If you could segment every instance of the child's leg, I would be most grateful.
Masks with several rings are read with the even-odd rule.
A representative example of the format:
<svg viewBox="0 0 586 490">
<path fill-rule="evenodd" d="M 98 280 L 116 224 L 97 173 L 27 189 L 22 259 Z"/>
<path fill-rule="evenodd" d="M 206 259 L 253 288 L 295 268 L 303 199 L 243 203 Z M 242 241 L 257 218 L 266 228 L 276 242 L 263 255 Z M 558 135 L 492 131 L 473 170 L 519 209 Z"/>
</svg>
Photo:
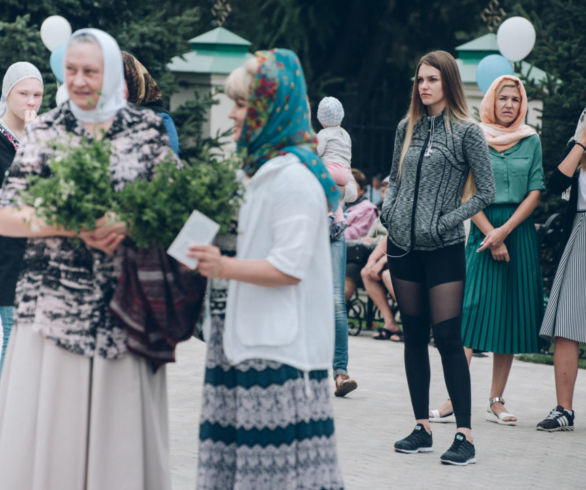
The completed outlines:
<svg viewBox="0 0 586 490">
<path fill-rule="evenodd" d="M 348 183 L 351 178 L 351 172 L 350 168 L 343 164 L 336 162 L 325 162 L 325 165 L 336 184 L 340 186 L 344 186 Z"/>
</svg>

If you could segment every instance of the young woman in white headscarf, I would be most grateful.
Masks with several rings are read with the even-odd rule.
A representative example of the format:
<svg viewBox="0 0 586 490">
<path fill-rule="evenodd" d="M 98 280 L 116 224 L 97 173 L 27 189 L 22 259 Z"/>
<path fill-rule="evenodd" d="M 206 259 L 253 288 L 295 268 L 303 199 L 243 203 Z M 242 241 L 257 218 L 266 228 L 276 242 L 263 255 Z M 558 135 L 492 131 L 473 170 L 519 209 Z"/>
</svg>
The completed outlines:
<svg viewBox="0 0 586 490">
<path fill-rule="evenodd" d="M 24 135 L 25 126 L 34 120 L 42 102 L 43 90 L 43 82 L 41 74 L 35 66 L 28 62 L 16 62 L 7 69 L 2 82 L 2 97 L 0 101 L 0 186 L 5 174 L 12 162 L 16 152 Z M 0 373 L 1 373 L 6 349 L 13 323 L 13 316 L 14 294 L 18 275 L 22 261 L 26 240 L 22 238 L 12 238 L 0 236 L 0 316 L 3 330 L 2 351 L 0 362 Z"/>
<path fill-rule="evenodd" d="M 81 233 L 79 242 L 69 231 L 47 225 L 35 216 L 32 207 L 20 206 L 20 191 L 26 189 L 28 175 L 49 175 L 48 162 L 56 155 L 53 142 L 71 137 L 74 143 L 82 138 L 107 138 L 111 146 L 110 172 L 115 192 L 138 178 L 150 178 L 154 167 L 171 152 L 161 118 L 152 111 L 125 104 L 122 57 L 118 45 L 112 37 L 98 29 L 83 29 L 73 34 L 68 43 L 65 58 L 65 79 L 69 100 L 43 116 L 29 126 L 0 192 L 0 234 L 28 238 L 23 265 L 16 288 L 15 320 L 0 386 L 0 472 L 3 488 L 20 488 L 30 490 L 76 490 L 107 489 L 170 490 L 170 482 L 165 367 L 154 372 L 144 359 L 128 352 L 126 332 L 107 310 L 120 273 L 125 226 L 100 220 L 97 230 Z"/>
</svg>

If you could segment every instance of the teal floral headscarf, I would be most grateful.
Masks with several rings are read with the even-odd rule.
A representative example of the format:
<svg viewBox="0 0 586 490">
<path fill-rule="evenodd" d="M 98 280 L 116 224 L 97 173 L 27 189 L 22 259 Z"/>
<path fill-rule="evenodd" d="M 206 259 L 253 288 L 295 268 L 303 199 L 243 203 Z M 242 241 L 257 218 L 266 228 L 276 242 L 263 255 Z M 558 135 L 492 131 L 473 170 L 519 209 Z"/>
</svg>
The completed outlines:
<svg viewBox="0 0 586 490">
<path fill-rule="evenodd" d="M 340 191 L 321 160 L 316 154 L 317 140 L 311 127 L 306 99 L 307 90 L 303 73 L 298 57 L 291 50 L 281 49 L 266 51 L 257 51 L 256 56 L 259 66 L 252 88 L 252 93 L 248 101 L 248 108 L 241 135 L 237 143 L 237 149 L 244 159 L 243 170 L 250 176 L 254 175 L 259 168 L 270 159 L 288 153 L 293 153 L 317 178 L 324 190 L 330 210 L 336 210 L 341 196 Z"/>
</svg>

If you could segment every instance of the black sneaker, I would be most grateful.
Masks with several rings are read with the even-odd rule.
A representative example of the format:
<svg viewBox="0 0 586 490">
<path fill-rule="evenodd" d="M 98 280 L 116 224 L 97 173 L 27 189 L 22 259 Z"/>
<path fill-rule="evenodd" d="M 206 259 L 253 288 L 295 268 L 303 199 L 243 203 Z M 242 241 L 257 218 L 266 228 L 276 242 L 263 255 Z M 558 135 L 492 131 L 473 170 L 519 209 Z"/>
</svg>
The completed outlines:
<svg viewBox="0 0 586 490">
<path fill-rule="evenodd" d="M 405 438 L 398 441 L 394 444 L 395 451 L 403 453 L 407 453 L 428 452 L 432 451 L 432 435 L 427 432 L 422 424 L 417 424 L 411 434 Z"/>
<path fill-rule="evenodd" d="M 476 463 L 474 445 L 467 441 L 465 435 L 462 433 L 458 432 L 455 437 L 454 441 L 449 449 L 441 455 L 440 460 L 443 464 L 464 465 Z"/>
<path fill-rule="evenodd" d="M 574 411 L 569 411 L 561 406 L 558 406 L 552 410 L 546 418 L 537 424 L 537 430 L 552 432 L 557 431 L 570 431 L 574 430 Z"/>
</svg>

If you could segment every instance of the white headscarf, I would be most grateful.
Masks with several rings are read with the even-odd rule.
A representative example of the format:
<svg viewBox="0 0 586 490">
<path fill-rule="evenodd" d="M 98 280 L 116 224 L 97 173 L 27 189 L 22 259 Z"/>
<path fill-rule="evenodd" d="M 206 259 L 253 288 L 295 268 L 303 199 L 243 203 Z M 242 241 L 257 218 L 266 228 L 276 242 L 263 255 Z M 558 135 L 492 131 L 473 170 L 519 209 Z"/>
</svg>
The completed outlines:
<svg viewBox="0 0 586 490">
<path fill-rule="evenodd" d="M 97 123 L 105 121 L 113 117 L 122 108 L 126 106 L 126 100 L 124 96 L 124 73 L 122 55 L 119 47 L 116 41 L 112 36 L 101 30 L 92 28 L 81 29 L 73 33 L 69 41 L 68 46 L 72 43 L 72 40 L 81 35 L 86 34 L 95 38 L 101 48 L 103 57 L 104 67 L 103 81 L 101 90 L 101 94 L 94 110 L 83 110 L 70 99 L 69 102 L 71 110 L 77 119 L 82 122 L 91 123 Z"/>
<path fill-rule="evenodd" d="M 7 108 L 6 103 L 6 99 L 12 89 L 15 85 L 21 81 L 30 78 L 38 79 L 43 84 L 43 80 L 40 71 L 32 63 L 20 61 L 13 64 L 8 68 L 4 76 L 2 84 L 2 92 L 0 100 L 0 118 L 5 114 Z"/>
</svg>

